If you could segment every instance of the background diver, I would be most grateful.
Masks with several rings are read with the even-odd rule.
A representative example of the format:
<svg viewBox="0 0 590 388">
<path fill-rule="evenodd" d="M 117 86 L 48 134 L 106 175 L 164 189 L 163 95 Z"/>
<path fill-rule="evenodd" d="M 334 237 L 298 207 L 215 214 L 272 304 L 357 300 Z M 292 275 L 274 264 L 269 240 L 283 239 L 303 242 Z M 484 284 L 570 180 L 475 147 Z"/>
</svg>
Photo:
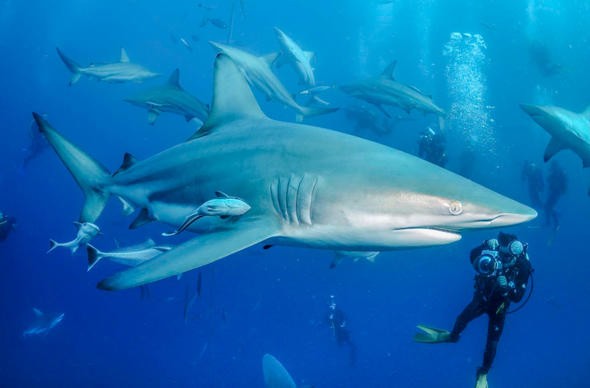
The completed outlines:
<svg viewBox="0 0 590 388">
<path fill-rule="evenodd" d="M 5 215 L 4 213 L 0 211 L 0 241 L 5 241 L 8 236 L 15 228 L 16 224 L 16 221 L 15 217 Z"/>
<path fill-rule="evenodd" d="M 421 133 L 418 142 L 418 155 L 419 157 L 439 166 L 444 167 L 447 162 L 447 157 L 445 149 L 446 147 L 446 139 L 442 131 L 443 130 L 436 131 L 429 126 L 425 131 Z"/>
<path fill-rule="evenodd" d="M 476 272 L 473 299 L 458 316 L 451 332 L 422 325 L 417 326 L 422 332 L 416 334 L 414 338 L 416 342 L 428 343 L 457 342 L 461 333 L 465 329 L 469 322 L 485 313 L 489 316 L 487 339 L 483 359 L 483 364 L 477 369 L 476 388 L 487 388 L 487 375 L 495 356 L 498 343 L 503 330 L 505 319 L 511 302 L 519 302 L 524 296 L 529 278 L 533 270 L 527 252 L 527 245 L 519 241 L 515 235 L 507 234 L 500 232 L 497 239 L 489 239 L 471 251 L 470 260 Z"/>
<path fill-rule="evenodd" d="M 344 312 L 336 306 L 334 295 L 330 295 L 328 317 L 328 323 L 333 332 L 334 337 L 339 347 L 345 345 L 349 346 L 350 356 L 350 365 L 354 366 L 356 362 L 356 345 L 352 342 L 348 328 L 346 318 Z"/>
<path fill-rule="evenodd" d="M 543 208 L 543 204 L 540 197 L 540 193 L 544 190 L 544 181 L 542 169 L 535 163 L 530 161 L 526 161 L 523 166 L 521 177 L 522 181 L 526 181 L 529 197 L 532 205 L 535 209 L 539 210 Z"/>
</svg>

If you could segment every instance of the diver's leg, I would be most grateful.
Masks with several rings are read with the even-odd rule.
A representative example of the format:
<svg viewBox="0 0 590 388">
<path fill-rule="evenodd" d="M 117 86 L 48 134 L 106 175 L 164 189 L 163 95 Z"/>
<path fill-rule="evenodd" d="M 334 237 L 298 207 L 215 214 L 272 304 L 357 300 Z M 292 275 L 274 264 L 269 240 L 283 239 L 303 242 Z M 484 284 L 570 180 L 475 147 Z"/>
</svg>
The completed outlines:
<svg viewBox="0 0 590 388">
<path fill-rule="evenodd" d="M 462 331 L 465 329 L 469 322 L 483 314 L 484 312 L 483 304 L 481 299 L 478 295 L 474 295 L 473 299 L 464 309 L 457 318 L 453 328 L 450 335 L 449 342 L 457 342 Z"/>
<path fill-rule="evenodd" d="M 482 366 L 478 369 L 478 373 L 487 374 L 495 358 L 497 346 L 503 330 L 506 314 L 507 305 L 500 312 L 494 311 L 490 312 L 489 315 L 488 329 L 486 347 L 484 353 L 483 362 Z"/>
</svg>

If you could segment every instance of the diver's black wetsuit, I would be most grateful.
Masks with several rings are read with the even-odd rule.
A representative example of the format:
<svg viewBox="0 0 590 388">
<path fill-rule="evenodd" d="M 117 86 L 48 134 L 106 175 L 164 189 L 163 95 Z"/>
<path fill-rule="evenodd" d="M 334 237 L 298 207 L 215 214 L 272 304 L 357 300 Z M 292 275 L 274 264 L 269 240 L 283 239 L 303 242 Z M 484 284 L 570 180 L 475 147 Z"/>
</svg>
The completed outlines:
<svg viewBox="0 0 590 388">
<path fill-rule="evenodd" d="M 8 237 L 9 233 L 13 230 L 16 224 L 16 219 L 13 217 L 2 216 L 1 218 L 0 216 L 0 241 L 4 241 Z"/>
<path fill-rule="evenodd" d="M 457 318 L 450 336 L 450 342 L 458 341 L 460 333 L 465 329 L 469 322 L 485 313 L 489 318 L 487 338 L 482 367 L 477 372 L 487 374 L 495 357 L 497 345 L 503 330 L 505 318 L 511 302 L 519 302 L 524 296 L 529 277 L 533 269 L 527 255 L 524 253 L 517 257 L 513 265 L 504 268 L 492 276 L 488 276 L 477 274 L 475 278 L 475 291 L 472 300 Z M 481 254 L 482 250 L 486 249 L 486 245 L 482 244 L 471 251 L 470 257 L 472 262 Z M 499 286 L 498 276 L 505 276 L 508 284 L 504 287 Z"/>
<path fill-rule="evenodd" d="M 354 366 L 356 362 L 356 345 L 352 341 L 350 337 L 350 333 L 347 327 L 346 318 L 344 312 L 338 308 L 334 307 L 330 312 L 328 316 L 328 322 L 330 326 L 333 331 L 336 341 L 339 346 L 348 345 L 350 350 L 350 362 L 351 366 Z"/>
</svg>

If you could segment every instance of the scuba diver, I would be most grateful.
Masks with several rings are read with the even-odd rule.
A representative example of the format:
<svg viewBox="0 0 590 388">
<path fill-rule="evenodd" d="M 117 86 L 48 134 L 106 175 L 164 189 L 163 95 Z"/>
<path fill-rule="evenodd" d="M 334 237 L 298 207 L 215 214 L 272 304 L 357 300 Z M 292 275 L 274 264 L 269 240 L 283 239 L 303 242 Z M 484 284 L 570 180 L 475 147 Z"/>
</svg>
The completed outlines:
<svg viewBox="0 0 590 388">
<path fill-rule="evenodd" d="M 5 215 L 5 214 L 0 211 L 0 241 L 5 241 L 8 236 L 13 229 L 15 229 L 16 224 L 16 220 L 14 217 L 10 216 L 10 217 Z"/>
<path fill-rule="evenodd" d="M 461 333 L 467 326 L 469 322 L 485 313 L 489 316 L 487 339 L 483 359 L 483 364 L 477 369 L 476 382 L 476 388 L 488 388 L 487 375 L 495 356 L 498 343 L 503 330 L 506 315 L 517 310 L 509 311 L 511 302 L 520 302 L 525 294 L 529 278 L 533 271 L 527 252 L 527 244 L 523 243 L 514 235 L 500 232 L 497 239 L 489 239 L 471 251 L 470 256 L 471 263 L 476 271 L 473 299 L 458 316 L 451 332 L 422 325 L 416 326 L 423 332 L 415 334 L 414 341 L 424 343 L 431 343 L 458 342 Z M 530 296 L 530 291 L 529 296 L 517 309 L 522 308 Z"/>
<path fill-rule="evenodd" d="M 343 311 L 336 307 L 334 295 L 330 295 L 329 309 L 328 314 L 328 323 L 333 332 L 336 341 L 338 346 L 347 345 L 350 351 L 350 365 L 354 366 L 356 362 L 356 345 L 352 341 L 350 337 L 350 333 L 348 329 L 345 315 Z"/>
<path fill-rule="evenodd" d="M 542 170 L 535 162 L 526 161 L 524 165 L 522 170 L 521 177 L 522 181 L 526 181 L 528 188 L 528 193 L 531 201 L 531 205 L 536 209 L 542 209 L 543 205 L 540 198 L 540 194 L 544 189 L 544 182 Z"/>
<path fill-rule="evenodd" d="M 447 160 L 447 156 L 445 151 L 446 139 L 442 131 L 443 130 L 436 131 L 429 126 L 424 132 L 422 132 L 418 140 L 418 155 L 419 157 L 442 167 L 446 166 Z"/>
<path fill-rule="evenodd" d="M 547 177 L 548 189 L 547 199 L 544 208 L 546 216 L 546 225 L 551 226 L 554 231 L 558 230 L 560 225 L 559 222 L 558 215 L 554 208 L 560 198 L 567 190 L 568 183 L 567 181 L 567 177 L 564 171 L 558 163 L 554 161 L 550 166 L 549 173 Z"/>
</svg>

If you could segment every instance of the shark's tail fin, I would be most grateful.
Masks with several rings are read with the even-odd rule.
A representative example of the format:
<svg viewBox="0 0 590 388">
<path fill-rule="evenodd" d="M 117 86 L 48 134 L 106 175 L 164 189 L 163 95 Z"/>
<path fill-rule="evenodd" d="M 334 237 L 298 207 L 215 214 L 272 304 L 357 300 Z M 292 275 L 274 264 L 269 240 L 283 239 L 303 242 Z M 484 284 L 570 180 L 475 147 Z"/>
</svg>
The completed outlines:
<svg viewBox="0 0 590 388">
<path fill-rule="evenodd" d="M 302 106 L 299 113 L 296 116 L 296 122 L 302 122 L 305 116 L 306 117 L 321 115 L 331 113 L 336 111 L 340 108 L 335 107 L 333 108 L 321 107 L 307 106 Z"/>
<path fill-rule="evenodd" d="M 87 271 L 90 271 L 97 262 L 103 257 L 102 252 L 101 252 L 96 248 L 90 244 L 87 244 L 86 248 L 88 259 L 87 257 L 88 262 L 88 266 Z"/>
<path fill-rule="evenodd" d="M 98 218 L 106 205 L 109 195 L 103 189 L 110 184 L 112 179 L 110 174 L 106 168 L 66 139 L 58 132 L 52 128 L 50 124 L 42 117 L 38 113 L 33 113 L 33 116 L 38 125 L 39 130 L 46 138 L 59 157 L 70 172 L 82 190 L 85 196 L 85 202 L 80 217 L 80 222 L 95 222 Z"/>
<path fill-rule="evenodd" d="M 60 244 L 54 240 L 52 239 L 50 239 L 49 242 L 49 248 L 47 252 L 48 254 L 56 248 L 60 246 Z"/>
<path fill-rule="evenodd" d="M 80 70 L 80 66 L 74 61 L 68 57 L 58 48 L 56 48 L 58 54 L 66 66 L 70 71 L 72 74 L 69 84 L 70 86 L 76 83 L 77 83 L 81 76 Z"/>
</svg>

